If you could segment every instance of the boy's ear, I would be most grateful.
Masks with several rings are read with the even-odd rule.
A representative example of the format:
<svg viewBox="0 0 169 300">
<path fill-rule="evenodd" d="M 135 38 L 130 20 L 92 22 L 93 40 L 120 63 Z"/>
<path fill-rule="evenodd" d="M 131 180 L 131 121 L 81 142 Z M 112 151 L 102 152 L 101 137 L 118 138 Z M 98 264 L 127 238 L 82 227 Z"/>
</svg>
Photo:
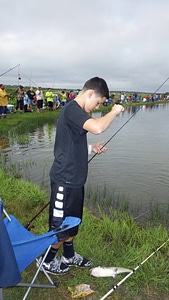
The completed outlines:
<svg viewBox="0 0 169 300">
<path fill-rule="evenodd" d="M 95 93 L 95 91 L 93 90 L 88 90 L 88 95 L 90 99 Z"/>
</svg>

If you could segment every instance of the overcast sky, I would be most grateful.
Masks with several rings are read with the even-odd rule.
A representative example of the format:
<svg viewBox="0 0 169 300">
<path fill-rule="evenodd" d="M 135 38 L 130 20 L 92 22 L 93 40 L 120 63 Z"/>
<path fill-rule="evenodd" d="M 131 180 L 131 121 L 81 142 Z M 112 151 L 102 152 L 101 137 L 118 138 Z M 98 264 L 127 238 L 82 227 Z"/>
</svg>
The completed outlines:
<svg viewBox="0 0 169 300">
<path fill-rule="evenodd" d="M 169 91 L 169 37 L 169 0 L 14 0 L 1 0 L 0 19 L 1 36 L 0 41 L 0 75 L 7 73 L 0 77 L 0 82 L 6 84 L 20 84 L 28 86 L 38 86 L 56 88 L 81 88 L 86 80 L 95 76 L 104 77 L 111 91 L 130 91 L 155 92 L 163 84 L 159 91 L 164 92 Z M 20 75 L 21 80 L 17 80 Z"/>
</svg>

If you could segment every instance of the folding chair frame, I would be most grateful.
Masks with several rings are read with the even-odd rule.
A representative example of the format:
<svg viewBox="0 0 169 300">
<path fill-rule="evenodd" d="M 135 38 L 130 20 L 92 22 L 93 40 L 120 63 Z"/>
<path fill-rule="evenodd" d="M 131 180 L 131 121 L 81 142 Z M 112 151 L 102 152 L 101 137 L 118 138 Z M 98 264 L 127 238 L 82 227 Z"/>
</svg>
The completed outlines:
<svg viewBox="0 0 169 300">
<path fill-rule="evenodd" d="M 31 282 L 32 283 L 23 283 L 21 282 L 14 286 L 23 287 L 28 287 L 28 288 L 23 298 L 23 300 L 25 300 L 27 297 L 32 287 L 33 288 L 55 288 L 57 287 L 57 283 L 54 282 L 46 271 L 42 266 L 44 261 L 47 256 L 49 251 L 50 251 L 51 245 L 47 248 L 47 249 L 41 261 L 37 260 L 39 259 L 37 257 L 36 260 L 38 267 L 36 273 L 35 273 L 33 278 Z M 35 281 L 40 271 L 43 271 L 44 274 L 47 278 L 50 283 L 50 285 L 40 284 L 35 284 Z M 3 207 L 3 212 L 9 221 L 11 221 L 10 215 L 8 215 L 8 214 L 4 208 Z M 3 300 L 3 292 L 1 287 L 0 290 L 0 300 Z M 67 230 L 67 228 L 63 229 L 62 230 L 62 231 Z M 80 219 L 79 218 L 78 224 L 80 223 Z"/>
<path fill-rule="evenodd" d="M 50 277 L 46 271 L 43 267 L 43 262 L 44 262 L 47 255 L 51 247 L 52 246 L 49 246 L 43 258 L 39 264 L 39 259 L 36 259 L 37 265 L 39 265 L 35 274 L 31 282 L 32 283 L 19 283 L 15 286 L 25 287 L 29 287 L 28 288 L 23 298 L 23 300 L 25 300 L 27 297 L 32 287 L 33 288 L 56 288 L 57 286 L 57 285 Z M 51 284 L 51 285 L 34 284 L 35 281 L 38 275 L 41 270 L 42 270 L 45 275 Z"/>
</svg>

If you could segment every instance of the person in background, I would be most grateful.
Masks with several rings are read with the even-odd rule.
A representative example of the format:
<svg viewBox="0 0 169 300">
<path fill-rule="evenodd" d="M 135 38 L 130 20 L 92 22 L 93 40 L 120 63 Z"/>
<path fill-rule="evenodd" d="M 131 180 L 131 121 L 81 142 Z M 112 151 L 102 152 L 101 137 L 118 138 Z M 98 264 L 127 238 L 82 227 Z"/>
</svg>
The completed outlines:
<svg viewBox="0 0 169 300">
<path fill-rule="evenodd" d="M 58 99 L 58 95 L 55 93 L 53 93 L 53 110 L 56 110 Z"/>
<path fill-rule="evenodd" d="M 36 95 L 37 105 L 37 112 L 41 112 L 42 108 L 43 108 L 43 104 L 44 96 L 43 91 L 41 87 L 38 87 L 36 91 Z"/>
<path fill-rule="evenodd" d="M 47 100 L 47 104 L 50 112 L 51 111 L 53 110 L 53 91 L 52 93 L 51 88 L 48 88 L 48 90 L 45 95 L 45 96 Z"/>
<path fill-rule="evenodd" d="M 75 99 L 74 98 L 74 94 L 72 90 L 71 90 L 69 94 L 70 101 L 71 100 Z"/>
<path fill-rule="evenodd" d="M 30 88 L 27 92 L 28 97 L 29 101 L 29 109 L 32 110 L 33 110 L 33 106 L 35 95 L 35 91 L 34 93 L 33 87 L 30 87 Z"/>
<path fill-rule="evenodd" d="M 66 95 L 66 103 L 69 103 L 71 100 L 69 96 L 69 92 L 67 92 Z"/>
<path fill-rule="evenodd" d="M 33 111 L 30 109 L 28 110 L 29 100 L 28 96 L 26 92 L 25 90 L 24 95 L 23 101 L 24 107 L 23 111 L 24 109 L 24 113 L 28 112 L 29 111 Z"/>
<path fill-rule="evenodd" d="M 0 84 L 0 118 L 5 118 L 7 113 L 8 97 L 9 96 L 11 95 L 5 91 L 5 87 L 4 84 Z"/>
<path fill-rule="evenodd" d="M 119 115 L 124 109 L 121 105 L 114 105 L 109 113 L 96 119 L 92 118 L 90 113 L 104 103 L 109 97 L 109 91 L 105 80 L 99 77 L 95 77 L 88 80 L 84 85 L 81 92 L 72 100 L 62 108 L 58 121 L 57 126 L 54 148 L 54 160 L 50 171 L 51 189 L 51 193 L 49 213 L 49 229 L 53 230 L 59 227 L 66 216 L 72 216 L 82 218 L 83 214 L 84 192 L 84 185 L 86 181 L 88 169 L 88 156 L 91 152 L 99 154 L 104 153 L 107 149 L 104 145 L 104 141 L 91 145 L 87 145 L 87 133 L 89 132 L 95 135 L 100 134 L 109 128 L 115 117 Z M 56 275 L 67 272 L 71 266 L 90 267 L 93 262 L 74 251 L 73 239 L 78 233 L 78 226 L 77 226 L 58 236 L 59 241 L 57 245 L 52 246 L 43 264 L 43 268 L 48 272 Z M 58 250 L 63 245 L 63 253 L 61 259 L 56 257 Z"/>
<path fill-rule="evenodd" d="M 62 91 L 61 94 L 61 102 L 62 106 L 65 106 L 67 102 L 67 95 L 65 91 Z"/>
<path fill-rule="evenodd" d="M 23 100 L 25 95 L 25 91 L 23 86 L 21 84 L 16 91 L 16 111 L 17 111 L 19 107 L 20 109 L 20 113 L 22 113 L 24 108 L 24 105 Z"/>
</svg>

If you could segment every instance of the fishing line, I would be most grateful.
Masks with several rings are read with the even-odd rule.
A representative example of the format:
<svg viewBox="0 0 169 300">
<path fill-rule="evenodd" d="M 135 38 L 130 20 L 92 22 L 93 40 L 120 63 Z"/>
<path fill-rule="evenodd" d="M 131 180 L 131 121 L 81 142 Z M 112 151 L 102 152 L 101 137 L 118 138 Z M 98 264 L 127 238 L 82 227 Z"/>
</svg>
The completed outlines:
<svg viewBox="0 0 169 300">
<path fill-rule="evenodd" d="M 135 217 L 134 216 L 134 220 L 136 220 L 142 216 L 150 212 L 150 210 L 149 210 L 147 211 L 146 211 Z"/>
<path fill-rule="evenodd" d="M 36 86 L 37 86 L 39 85 L 35 82 L 29 77 L 22 72 L 21 71 L 21 75 L 22 75 L 29 80 L 30 84 L 31 82 Z M 32 78 L 32 73 L 31 76 Z"/>
<path fill-rule="evenodd" d="M 162 244 L 154 251 L 145 259 L 134 269 L 128 274 L 120 281 L 115 285 L 114 285 L 112 289 L 108 292 L 101 298 L 100 299 L 100 300 L 104 300 L 105 299 L 114 291 L 125 281 L 134 273 L 149 259 L 156 253 L 168 242 L 169 242 L 169 239 L 167 240 Z"/>
</svg>

